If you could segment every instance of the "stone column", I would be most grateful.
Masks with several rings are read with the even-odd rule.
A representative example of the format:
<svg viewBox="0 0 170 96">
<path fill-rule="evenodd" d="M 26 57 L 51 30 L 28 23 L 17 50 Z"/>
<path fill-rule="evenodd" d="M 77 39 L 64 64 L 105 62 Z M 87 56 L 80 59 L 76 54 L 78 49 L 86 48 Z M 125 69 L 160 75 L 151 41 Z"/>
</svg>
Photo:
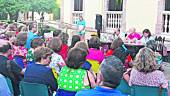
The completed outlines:
<svg viewBox="0 0 170 96">
<path fill-rule="evenodd" d="M 157 14 L 157 21 L 155 27 L 156 25 L 155 29 L 156 27 L 155 31 L 157 31 L 154 33 L 159 34 L 163 32 L 163 17 L 162 12 L 164 11 L 165 5 L 165 0 L 157 0 L 158 3 L 156 4 L 158 4 L 157 11 L 158 9 Z"/>
</svg>

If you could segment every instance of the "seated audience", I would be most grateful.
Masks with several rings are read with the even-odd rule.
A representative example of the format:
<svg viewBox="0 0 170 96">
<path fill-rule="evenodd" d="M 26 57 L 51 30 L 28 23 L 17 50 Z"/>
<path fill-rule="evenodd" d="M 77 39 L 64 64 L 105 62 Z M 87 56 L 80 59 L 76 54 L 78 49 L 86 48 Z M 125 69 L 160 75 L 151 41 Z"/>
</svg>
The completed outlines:
<svg viewBox="0 0 170 96">
<path fill-rule="evenodd" d="M 110 56 L 113 55 L 119 58 L 127 69 L 129 66 L 129 62 L 130 64 L 131 60 L 129 60 L 127 62 L 128 56 L 129 55 L 129 58 L 131 58 L 130 54 L 128 50 L 125 46 L 121 38 L 118 38 L 116 39 L 112 42 L 109 50 L 107 51 L 106 56 Z"/>
<path fill-rule="evenodd" d="M 33 54 L 35 49 L 39 47 L 45 46 L 44 45 L 44 40 L 40 38 L 34 38 L 31 42 L 31 47 L 28 51 L 26 56 L 27 64 L 29 65 L 34 63 L 35 62 L 34 58 L 34 54 Z"/>
<path fill-rule="evenodd" d="M 154 50 L 156 62 L 157 64 L 161 64 L 162 62 L 162 55 L 158 52 L 156 52 L 157 46 L 156 41 L 152 40 L 150 40 L 146 43 L 146 47 L 150 48 L 153 52 Z"/>
<path fill-rule="evenodd" d="M 140 38 L 140 42 L 143 44 L 145 44 L 150 40 L 154 40 L 154 39 L 151 35 L 151 33 L 149 29 L 144 29 L 143 31 L 143 35 L 141 39 Z"/>
<path fill-rule="evenodd" d="M 47 46 L 51 49 L 53 50 L 53 52 L 50 64 L 49 66 L 52 68 L 54 68 L 57 73 L 59 74 L 60 70 L 64 65 L 65 67 L 65 62 L 62 57 L 62 56 L 57 53 L 58 52 L 60 51 L 62 46 L 62 42 L 60 38 L 59 37 L 55 37 L 53 38 L 48 42 Z"/>
<path fill-rule="evenodd" d="M 76 95 L 77 96 L 86 96 L 84 95 L 93 96 L 126 96 L 124 95 L 120 92 L 121 91 L 116 90 L 117 86 L 119 85 L 122 78 L 123 72 L 123 65 L 121 61 L 121 60 L 114 56 L 108 56 L 110 57 L 106 57 L 106 59 L 102 62 L 100 66 L 100 70 L 98 74 L 97 75 L 97 83 L 100 85 L 94 88 L 95 89 L 83 90 L 79 91 Z"/>
<path fill-rule="evenodd" d="M 124 73 L 124 79 L 128 82 L 130 86 L 133 85 L 149 86 L 153 86 L 167 88 L 167 84 L 168 85 L 166 81 L 165 76 L 163 72 L 159 70 L 157 70 L 157 68 L 155 60 L 154 53 L 150 48 L 145 47 L 141 49 L 140 49 L 137 55 L 136 54 L 136 58 L 134 62 L 134 65 L 130 73 L 130 77 L 129 75 L 129 71 L 128 73 L 129 69 L 128 71 Z"/>
<path fill-rule="evenodd" d="M 27 65 L 26 59 L 27 49 L 25 47 L 27 37 L 27 33 L 19 33 L 17 36 L 17 43 L 16 41 L 17 45 L 18 46 L 13 46 L 14 48 L 14 58 L 15 62 L 23 68 L 25 68 Z"/>
<path fill-rule="evenodd" d="M 13 96 L 12 93 L 11 93 L 6 80 L 4 76 L 1 74 L 0 75 L 0 86 L 1 84 L 0 89 L 0 96 Z"/>
<path fill-rule="evenodd" d="M 92 65 L 92 69 L 96 74 L 99 68 L 100 63 L 102 62 L 104 58 L 104 54 L 102 50 L 100 50 L 100 47 L 101 43 L 99 38 L 95 36 L 94 36 L 88 41 L 89 51 L 89 52 L 86 58 L 88 62 L 90 62 Z"/>
<path fill-rule="evenodd" d="M 71 46 L 70 44 L 69 49 L 73 48 L 76 43 L 81 40 L 80 36 L 78 35 L 73 35 L 72 37 Z"/>
<path fill-rule="evenodd" d="M 26 82 L 35 83 L 44 84 L 50 87 L 49 89 L 50 91 L 48 92 L 55 91 L 57 90 L 57 83 L 54 76 L 52 72 L 52 69 L 47 66 L 50 64 L 51 60 L 51 55 L 53 52 L 52 50 L 46 47 L 38 47 L 40 48 L 36 48 L 34 52 L 35 62 L 35 64 L 31 64 L 31 65 L 27 67 L 24 75 L 24 81 Z M 49 93 L 50 95 L 53 93 Z"/>
<path fill-rule="evenodd" d="M 83 89 L 88 88 L 88 89 L 91 88 L 95 87 L 96 85 L 93 75 L 92 76 L 91 72 L 87 71 L 86 70 L 81 68 L 85 61 L 86 61 L 86 57 L 87 53 L 85 50 L 78 48 L 72 48 L 71 50 L 70 48 L 68 55 L 66 63 L 66 66 L 62 67 L 61 72 L 60 70 L 60 74 L 58 78 L 58 84 L 59 89 L 57 93 L 57 96 L 75 96 L 76 92 L 77 92 Z"/>
<path fill-rule="evenodd" d="M 34 38 L 38 37 L 37 33 L 38 35 L 37 30 L 37 26 L 34 24 L 33 24 L 29 26 L 29 31 L 27 35 L 26 45 L 25 45 L 27 49 L 30 49 L 31 47 L 31 42 Z"/>
<path fill-rule="evenodd" d="M 88 54 L 88 51 L 89 49 L 87 44 L 83 41 L 80 41 L 76 43 L 74 47 L 75 48 L 79 48 L 84 49 Z M 82 66 L 83 69 L 90 70 L 91 69 L 91 65 L 87 60 Z"/>
<path fill-rule="evenodd" d="M 2 75 L 11 79 L 14 92 L 14 96 L 18 96 L 20 94 L 19 87 L 19 81 L 21 80 L 20 76 L 21 78 L 21 74 L 23 74 L 22 68 L 13 61 L 8 59 L 8 56 L 11 54 L 13 50 L 12 51 L 12 47 L 11 45 L 8 41 L 0 39 L 0 62 L 1 60 L 0 65 L 0 74 L 2 74 Z"/>
<path fill-rule="evenodd" d="M 69 37 L 70 36 L 66 33 L 60 33 L 59 36 L 61 38 L 62 44 L 60 51 L 57 53 L 62 56 L 63 60 L 66 60 L 69 48 L 69 46 L 67 45 Z"/>
</svg>

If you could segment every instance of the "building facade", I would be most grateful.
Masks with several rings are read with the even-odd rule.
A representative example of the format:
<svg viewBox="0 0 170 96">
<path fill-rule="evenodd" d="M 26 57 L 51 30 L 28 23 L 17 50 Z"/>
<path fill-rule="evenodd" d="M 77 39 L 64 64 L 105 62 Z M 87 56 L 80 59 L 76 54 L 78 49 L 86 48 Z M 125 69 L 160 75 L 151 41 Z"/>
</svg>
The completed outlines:
<svg viewBox="0 0 170 96">
<path fill-rule="evenodd" d="M 83 16 L 86 21 L 87 25 L 87 27 L 91 27 L 95 28 L 95 24 L 96 14 L 101 14 L 102 16 L 102 31 L 105 32 L 111 32 L 115 28 L 120 28 L 122 32 L 123 31 L 125 32 L 131 27 L 135 27 L 138 32 L 142 32 L 146 28 L 150 30 L 152 34 L 166 34 L 170 35 L 170 0 L 122 0 L 122 2 L 118 4 L 115 2 L 118 0 L 61 0 L 61 11 L 60 16 L 61 21 L 67 23 L 71 24 L 75 24 L 76 21 L 80 15 Z"/>
</svg>

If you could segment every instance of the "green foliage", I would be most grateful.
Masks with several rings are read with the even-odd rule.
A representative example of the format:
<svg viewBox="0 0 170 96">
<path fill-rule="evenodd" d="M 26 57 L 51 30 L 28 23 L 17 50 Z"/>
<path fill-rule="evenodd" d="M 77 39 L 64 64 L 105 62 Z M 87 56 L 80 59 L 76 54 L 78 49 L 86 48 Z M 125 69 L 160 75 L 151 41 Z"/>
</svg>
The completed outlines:
<svg viewBox="0 0 170 96">
<path fill-rule="evenodd" d="M 38 13 L 43 12 L 51 13 L 56 7 L 56 0 L 29 0 L 29 2 L 26 2 L 30 4 L 30 10 L 31 10 L 35 12 L 40 12 Z"/>
<path fill-rule="evenodd" d="M 30 11 L 39 12 L 37 13 L 45 12 L 49 13 L 54 12 L 54 9 L 55 11 L 57 7 L 56 2 L 56 0 L 0 0 L 0 13 L 6 13 L 10 15 L 10 17 L 16 16 L 17 18 L 17 13 L 20 12 L 26 12 Z"/>
<path fill-rule="evenodd" d="M 122 4 L 123 0 L 116 0 L 116 3 L 119 4 L 117 5 Z"/>
</svg>

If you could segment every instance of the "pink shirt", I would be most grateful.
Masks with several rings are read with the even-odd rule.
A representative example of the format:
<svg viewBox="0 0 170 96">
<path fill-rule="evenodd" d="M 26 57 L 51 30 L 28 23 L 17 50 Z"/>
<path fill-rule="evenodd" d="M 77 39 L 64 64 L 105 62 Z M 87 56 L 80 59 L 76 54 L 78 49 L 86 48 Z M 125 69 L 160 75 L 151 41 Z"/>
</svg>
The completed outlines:
<svg viewBox="0 0 170 96">
<path fill-rule="evenodd" d="M 140 34 L 135 32 L 136 33 L 130 33 L 128 36 L 129 39 L 131 40 L 135 39 L 135 38 L 139 40 L 140 38 L 141 40 L 141 35 Z"/>
<path fill-rule="evenodd" d="M 86 59 L 99 61 L 101 63 L 103 61 L 104 57 L 104 53 L 100 50 L 94 48 L 90 48 L 89 50 L 89 54 L 87 55 Z"/>
<path fill-rule="evenodd" d="M 161 84 L 163 88 L 166 88 L 167 87 L 167 83 L 165 78 L 164 73 L 158 70 L 145 74 L 145 73 L 137 71 L 136 69 L 132 68 L 132 70 L 130 76 L 129 85 L 132 86 L 130 85 L 135 85 L 150 86 L 154 86 L 159 87 Z"/>
</svg>

